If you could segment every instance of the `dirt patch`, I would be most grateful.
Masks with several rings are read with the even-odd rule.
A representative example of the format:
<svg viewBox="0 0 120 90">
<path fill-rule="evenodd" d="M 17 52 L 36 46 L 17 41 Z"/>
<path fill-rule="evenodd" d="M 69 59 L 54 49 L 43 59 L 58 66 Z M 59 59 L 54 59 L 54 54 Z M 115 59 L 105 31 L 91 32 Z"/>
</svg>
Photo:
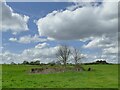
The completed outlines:
<svg viewBox="0 0 120 90">
<path fill-rule="evenodd" d="M 67 69 L 63 68 L 32 68 L 30 71 L 30 73 L 36 73 L 43 74 L 56 73 L 68 71 L 84 71 L 84 69 L 82 68 L 77 69 L 77 70 L 74 68 L 65 68 Z"/>
<path fill-rule="evenodd" d="M 30 72 L 32 73 L 36 73 L 45 74 L 57 72 L 64 72 L 64 69 L 56 68 L 32 68 Z"/>
</svg>

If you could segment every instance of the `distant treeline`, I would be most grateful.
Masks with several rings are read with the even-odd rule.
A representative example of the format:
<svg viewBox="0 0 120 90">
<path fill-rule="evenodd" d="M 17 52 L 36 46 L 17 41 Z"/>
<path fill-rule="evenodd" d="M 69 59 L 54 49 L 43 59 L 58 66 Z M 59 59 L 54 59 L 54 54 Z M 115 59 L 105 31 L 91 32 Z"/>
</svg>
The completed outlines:
<svg viewBox="0 0 120 90">
<path fill-rule="evenodd" d="M 23 63 L 19 63 L 17 64 L 28 65 L 40 65 L 41 64 L 40 61 L 36 60 L 38 61 L 33 61 L 29 62 L 27 61 L 23 61 Z M 17 63 L 11 62 L 12 65 L 15 65 Z"/>
<path fill-rule="evenodd" d="M 38 61 L 33 61 L 29 62 L 27 61 L 23 61 L 23 63 L 19 63 L 19 64 L 26 65 L 52 65 L 50 66 L 58 65 L 62 65 L 60 64 L 62 63 L 53 61 L 48 63 L 48 64 L 43 63 L 39 63 L 41 62 L 37 60 Z M 109 63 L 106 61 L 99 60 L 94 62 L 88 63 L 82 63 L 80 64 L 86 65 L 99 64 L 112 64 L 110 63 Z M 74 65 L 75 64 L 69 63 L 66 64 L 70 65 Z M 17 64 L 13 62 L 12 62 L 11 64 Z"/>
<path fill-rule="evenodd" d="M 88 63 L 84 63 L 82 64 L 87 65 L 100 64 L 112 64 L 110 63 L 109 63 L 106 61 L 99 60 L 94 62 Z"/>
<path fill-rule="evenodd" d="M 29 61 L 23 61 L 22 63 L 18 63 L 20 65 L 49 65 L 54 66 L 52 65 L 57 65 L 60 64 L 58 65 L 62 64 L 58 61 L 57 62 L 53 61 L 46 64 L 44 63 L 42 63 L 38 60 L 36 61 L 27 62 Z M 16 63 L 12 62 L 10 63 L 13 65 L 17 64 Z"/>
</svg>

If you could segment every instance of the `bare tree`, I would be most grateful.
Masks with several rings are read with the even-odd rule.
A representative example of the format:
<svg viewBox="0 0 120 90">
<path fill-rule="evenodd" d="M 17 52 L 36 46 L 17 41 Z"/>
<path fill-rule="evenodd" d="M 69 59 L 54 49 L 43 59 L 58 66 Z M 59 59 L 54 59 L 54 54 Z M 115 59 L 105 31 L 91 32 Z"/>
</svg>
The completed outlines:
<svg viewBox="0 0 120 90">
<path fill-rule="evenodd" d="M 73 57 L 75 64 L 77 72 L 78 70 L 78 69 L 80 66 L 80 62 L 82 58 L 83 58 L 85 57 L 81 54 L 79 49 L 74 48 L 72 52 Z"/>
<path fill-rule="evenodd" d="M 70 53 L 71 52 L 69 47 L 67 45 L 64 45 L 60 46 L 56 55 L 59 60 L 64 64 L 64 65 L 66 69 L 66 66 Z"/>
</svg>

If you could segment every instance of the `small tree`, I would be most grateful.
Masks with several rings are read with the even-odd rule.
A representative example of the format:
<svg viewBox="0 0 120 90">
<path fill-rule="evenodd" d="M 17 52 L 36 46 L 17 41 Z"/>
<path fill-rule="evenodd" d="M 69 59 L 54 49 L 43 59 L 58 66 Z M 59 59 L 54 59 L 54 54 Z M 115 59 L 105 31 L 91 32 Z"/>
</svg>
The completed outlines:
<svg viewBox="0 0 120 90">
<path fill-rule="evenodd" d="M 40 61 L 36 60 L 38 61 L 32 61 L 28 64 L 33 65 L 40 65 Z"/>
<path fill-rule="evenodd" d="M 81 54 L 79 49 L 74 48 L 72 52 L 72 54 L 75 64 L 77 70 L 78 72 L 78 67 L 80 67 L 80 62 L 82 58 L 83 58 L 85 57 Z"/>
<path fill-rule="evenodd" d="M 67 45 L 63 45 L 61 46 L 60 46 L 56 55 L 59 61 L 61 61 L 64 65 L 65 69 L 66 67 L 66 66 L 70 53 L 71 52 L 69 47 Z"/>
<path fill-rule="evenodd" d="M 53 66 L 56 64 L 55 61 L 52 61 L 48 63 L 48 65 Z"/>
<path fill-rule="evenodd" d="M 30 63 L 27 61 L 23 61 L 23 63 L 21 64 L 27 65 Z"/>
<path fill-rule="evenodd" d="M 12 65 L 15 65 L 17 63 L 11 62 Z"/>
<path fill-rule="evenodd" d="M 40 65 L 40 61 L 38 60 L 33 63 L 36 65 Z"/>
</svg>

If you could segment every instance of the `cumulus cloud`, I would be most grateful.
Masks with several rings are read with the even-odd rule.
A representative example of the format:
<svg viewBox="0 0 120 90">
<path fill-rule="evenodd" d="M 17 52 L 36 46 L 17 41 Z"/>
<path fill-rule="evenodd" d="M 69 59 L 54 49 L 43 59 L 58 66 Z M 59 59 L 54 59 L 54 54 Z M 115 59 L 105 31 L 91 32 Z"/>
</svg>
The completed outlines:
<svg viewBox="0 0 120 90">
<path fill-rule="evenodd" d="M 20 62 L 20 55 L 12 53 L 8 51 L 7 51 L 3 53 L 0 53 L 0 57 L 2 57 L 2 61 L 1 59 L 2 63 L 7 63 L 16 62 L 14 63 Z"/>
<path fill-rule="evenodd" d="M 40 38 L 39 35 L 35 34 L 34 36 L 28 35 L 20 37 L 19 39 L 15 38 L 10 38 L 9 41 L 21 43 L 26 44 L 34 42 L 44 42 L 48 40 L 44 38 Z"/>
<path fill-rule="evenodd" d="M 117 17 L 118 10 L 117 3 L 113 3 L 103 2 L 102 4 L 96 7 L 94 7 L 90 5 L 85 5 L 82 7 L 73 7 L 73 9 L 67 9 L 63 11 L 63 10 L 58 11 L 54 11 L 50 13 L 44 17 L 39 19 L 37 22 L 38 29 L 40 36 L 48 36 L 46 37 L 52 40 L 91 40 L 88 44 L 84 46 L 85 49 L 92 48 L 101 48 L 102 54 L 101 53 L 98 57 L 96 54 L 92 55 L 93 54 L 86 55 L 85 61 L 88 62 L 95 60 L 101 59 L 106 60 L 109 62 L 117 62 L 117 35 L 116 35 L 118 28 L 118 15 Z M 51 61 L 56 60 L 55 54 L 58 47 L 59 46 L 53 47 L 49 47 L 49 44 L 45 43 L 40 43 L 33 48 L 24 50 L 21 54 L 16 54 L 8 52 L 3 53 L 3 61 L 8 62 L 12 60 L 13 61 L 17 62 L 21 62 L 25 60 L 30 61 L 36 60 L 40 60 L 42 62 L 46 62 L 44 63 Z M 10 41 L 12 41 L 22 43 L 41 42 L 41 40 L 38 35 L 33 36 L 27 35 L 29 36 L 24 36 L 16 40 L 16 38 L 11 38 Z M 47 41 L 43 39 L 41 39 L 44 41 Z"/>
<path fill-rule="evenodd" d="M 2 63 L 9 63 L 13 62 L 18 63 L 22 63 L 24 61 L 30 61 L 28 62 L 33 61 L 39 60 L 41 63 L 48 63 L 53 61 L 57 61 L 58 59 L 56 58 L 56 54 L 59 48 L 59 45 L 52 47 L 47 43 L 40 43 L 38 44 L 33 48 L 27 49 L 26 49 L 21 53 L 18 54 L 12 53 L 8 51 L 3 52 L 2 55 L 0 52 L 0 57 L 2 57 Z M 71 63 L 72 62 L 73 62 L 72 56 L 69 58 Z M 86 54 L 82 54 L 82 56 L 88 57 L 87 56 Z M 72 49 L 73 49 L 73 47 L 69 47 Z M 83 61 L 84 63 L 84 60 Z"/>
<path fill-rule="evenodd" d="M 105 48 L 103 51 L 104 54 L 117 54 L 118 52 L 118 47 L 111 47 L 109 48 Z"/>
<path fill-rule="evenodd" d="M 90 58 L 93 60 L 97 60 L 101 56 L 104 54 L 106 57 L 102 58 L 105 59 L 112 62 L 112 61 L 117 62 L 117 50 L 118 46 L 117 45 L 118 41 L 117 37 L 118 38 L 117 34 L 118 32 L 118 2 L 105 2 L 105 0 L 102 0 L 104 1 L 100 4 L 101 3 L 88 3 L 90 2 L 84 3 L 78 3 L 78 2 L 74 5 L 70 7 L 66 7 L 68 8 L 66 10 L 54 11 L 46 15 L 45 17 L 41 18 L 37 21 L 38 29 L 40 36 L 47 36 L 48 38 L 52 38 L 58 40 L 80 40 L 86 42 L 87 40 L 91 40 L 90 41 L 88 44 L 83 46 L 85 50 L 86 49 L 94 49 L 96 48 L 101 49 L 101 52 L 99 53 L 100 55 L 96 58 L 92 58 L 93 55 L 88 55 L 88 58 Z M 100 53 L 102 53 L 101 55 Z"/>
<path fill-rule="evenodd" d="M 14 12 L 12 8 L 9 6 L 8 6 L 6 2 L 4 2 L 1 4 L 0 5 L 3 5 L 1 6 L 0 7 L 2 7 L 2 12 L 0 12 L 0 15 L 2 15 L 2 20 L 0 20 L 0 23 L 1 21 L 2 25 L 0 25 L 1 31 L 8 31 L 9 30 L 13 32 L 14 33 L 15 33 L 28 30 L 28 25 L 27 25 L 29 18 L 29 16 L 19 14 Z"/>
<path fill-rule="evenodd" d="M 115 36 L 107 36 L 109 37 L 105 36 L 104 36 L 96 38 L 92 38 L 92 40 L 87 44 L 82 47 L 85 49 L 92 49 L 92 50 L 96 49 L 100 49 L 102 51 L 98 54 L 100 55 L 97 55 L 97 59 L 96 57 L 95 60 L 99 59 L 103 59 L 109 62 L 112 62 L 117 63 L 118 61 L 118 41 L 117 37 L 118 37 L 116 33 Z"/>
<path fill-rule="evenodd" d="M 34 47 L 35 48 L 25 49 L 22 53 L 18 54 L 17 54 L 6 51 L 1 54 L 0 53 L 0 57 L 2 57 L 2 63 L 9 63 L 13 62 L 18 63 L 22 63 L 24 61 L 30 61 L 28 62 L 33 61 L 39 60 L 41 63 L 47 63 L 58 60 L 56 57 L 56 54 L 58 50 L 59 46 L 51 47 L 50 46 L 48 43 L 39 43 L 39 44 Z M 117 58 L 115 55 L 109 55 L 111 56 L 103 54 L 103 55 L 88 54 L 82 53 L 83 57 L 84 56 L 86 57 L 82 59 L 81 62 L 84 63 L 91 62 L 95 61 L 99 59 L 100 60 L 106 60 L 108 62 L 113 63 L 117 63 L 116 57 Z M 73 63 L 73 59 L 71 55 L 69 59 L 71 63 L 72 61 Z M 73 48 L 72 46 L 71 49 Z"/>
<path fill-rule="evenodd" d="M 117 47 L 118 39 L 117 41 L 117 34 L 115 34 L 116 36 L 104 36 L 104 35 L 101 37 L 92 37 L 90 42 L 87 44 L 83 46 L 83 48 L 87 48 L 91 49 L 96 48 L 106 48 L 113 47 Z"/>
<path fill-rule="evenodd" d="M 40 44 L 36 45 L 35 48 L 25 49 L 22 53 L 18 54 L 15 54 L 7 51 L 2 53 L 1 55 L 0 53 L 0 55 L 2 58 L 2 62 L 5 63 L 9 63 L 13 62 L 18 63 L 22 63 L 24 61 L 33 61 L 40 60 L 41 63 L 46 63 L 50 62 L 54 60 L 56 60 L 56 56 L 55 55 L 58 49 L 58 46 L 54 47 L 46 47 L 50 45 L 46 43 L 45 43 L 41 44 L 42 48 L 39 48 L 38 49 L 38 45 L 40 47 Z M 44 45 L 44 49 L 43 47 Z"/>
<path fill-rule="evenodd" d="M 35 48 L 25 49 L 22 53 L 18 54 L 12 53 L 8 51 L 6 51 L 1 54 L 0 55 L 2 58 L 2 63 L 9 63 L 13 62 L 18 63 L 22 63 L 24 61 L 30 61 L 28 62 L 33 61 L 39 60 L 41 63 L 48 63 L 53 61 L 57 61 L 58 59 L 56 58 L 56 54 L 58 50 L 59 46 L 51 47 L 48 46 L 50 45 L 46 43 L 42 43 L 40 44 L 39 42 L 39 44 L 34 47 Z M 81 54 L 87 58 L 88 59 L 86 59 L 81 62 L 89 62 L 94 60 L 91 59 L 90 61 L 86 54 Z M 73 62 L 73 60 L 72 56 L 69 58 L 70 62 Z M 72 46 L 71 48 L 73 48 Z"/>
<path fill-rule="evenodd" d="M 82 62 L 88 63 L 89 62 L 94 62 L 98 60 L 102 60 L 103 61 L 104 60 L 108 62 L 109 63 L 118 63 L 118 55 L 114 53 L 114 54 L 109 53 L 108 55 L 108 51 L 105 55 L 105 53 L 97 54 L 97 52 L 93 54 L 92 53 L 90 54 L 86 54 L 86 56 L 83 60 L 82 58 Z"/>
<path fill-rule="evenodd" d="M 17 38 L 9 38 L 9 41 L 16 42 L 17 40 Z"/>
<path fill-rule="evenodd" d="M 45 43 L 40 44 L 42 43 L 40 43 L 34 47 L 39 49 L 40 48 L 44 48 L 49 46 L 49 44 Z"/>
<path fill-rule="evenodd" d="M 118 7 L 116 2 L 111 3 L 105 2 L 103 4 L 97 7 L 89 6 L 85 6 L 81 8 L 78 8 L 72 11 L 70 10 L 58 11 L 54 11 L 50 13 L 44 17 L 39 19 L 37 23 L 38 27 L 39 34 L 42 36 L 46 36 L 50 38 L 53 38 L 59 40 L 64 40 L 79 39 L 83 39 L 87 37 L 87 38 L 93 36 L 100 36 L 104 34 L 113 34 L 117 32 L 118 21 L 117 17 L 118 18 L 117 14 L 118 12 Z"/>
<path fill-rule="evenodd" d="M 110 36 L 112 37 L 108 36 L 110 37 L 104 36 L 96 38 L 94 38 L 87 44 L 82 47 L 84 48 L 92 49 L 97 48 L 101 48 L 103 52 L 103 54 L 112 53 L 116 53 L 117 55 L 118 51 L 118 37 L 116 33 L 115 35 L 117 36 Z"/>
</svg>

